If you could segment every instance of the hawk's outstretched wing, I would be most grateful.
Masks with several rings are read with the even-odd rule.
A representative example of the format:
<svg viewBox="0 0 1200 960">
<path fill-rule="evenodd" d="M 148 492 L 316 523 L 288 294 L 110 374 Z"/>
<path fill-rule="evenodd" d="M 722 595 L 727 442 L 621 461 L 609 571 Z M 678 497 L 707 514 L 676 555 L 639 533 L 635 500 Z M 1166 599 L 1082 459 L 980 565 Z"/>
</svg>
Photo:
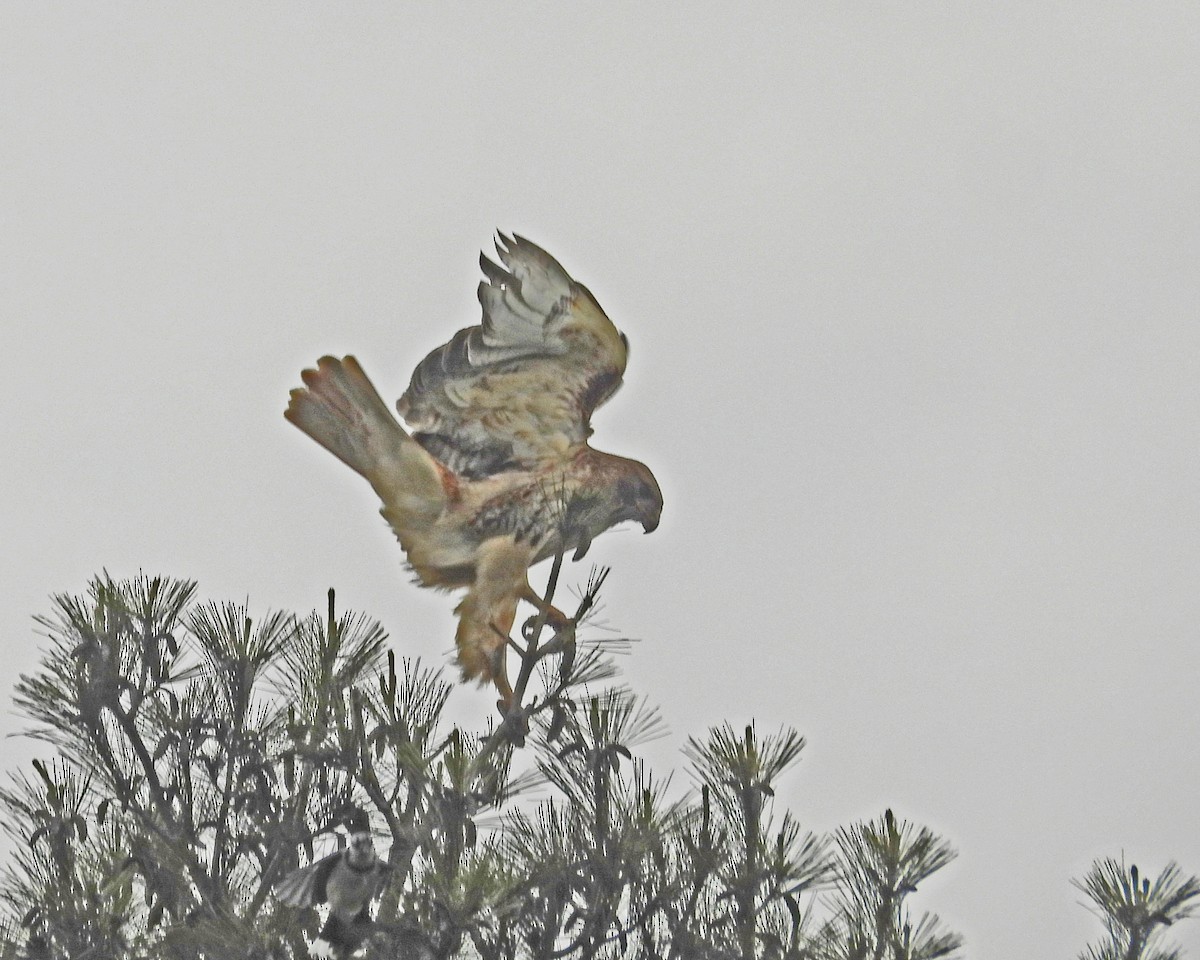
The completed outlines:
<svg viewBox="0 0 1200 960">
<path fill-rule="evenodd" d="M 460 477 L 476 479 L 511 470 L 534 470 L 569 456 L 591 434 L 590 414 L 619 388 L 626 365 L 627 343 L 586 288 L 573 280 L 551 255 L 524 238 L 501 236 L 496 245 L 500 265 L 481 255 L 480 264 L 487 278 L 477 290 L 483 310 L 482 325 L 460 330 L 448 343 L 430 353 L 417 367 L 397 409 L 413 429 L 421 445 Z"/>
</svg>

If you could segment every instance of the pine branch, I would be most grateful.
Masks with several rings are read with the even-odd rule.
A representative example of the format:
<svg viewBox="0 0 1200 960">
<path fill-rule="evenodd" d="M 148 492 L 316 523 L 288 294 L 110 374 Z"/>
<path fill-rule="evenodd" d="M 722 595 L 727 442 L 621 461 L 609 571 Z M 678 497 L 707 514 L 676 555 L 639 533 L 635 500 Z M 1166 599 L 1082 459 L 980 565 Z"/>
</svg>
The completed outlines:
<svg viewBox="0 0 1200 960">
<path fill-rule="evenodd" d="M 1177 922 L 1195 916 L 1200 907 L 1200 877 L 1184 875 L 1176 863 L 1170 861 L 1154 881 L 1141 875 L 1136 864 L 1126 869 L 1123 859 L 1096 859 L 1085 878 L 1071 882 L 1089 897 L 1109 931 L 1108 943 L 1091 948 L 1081 956 L 1111 956 L 1126 960 L 1154 960 L 1170 955 L 1155 948 L 1163 930 Z"/>
</svg>

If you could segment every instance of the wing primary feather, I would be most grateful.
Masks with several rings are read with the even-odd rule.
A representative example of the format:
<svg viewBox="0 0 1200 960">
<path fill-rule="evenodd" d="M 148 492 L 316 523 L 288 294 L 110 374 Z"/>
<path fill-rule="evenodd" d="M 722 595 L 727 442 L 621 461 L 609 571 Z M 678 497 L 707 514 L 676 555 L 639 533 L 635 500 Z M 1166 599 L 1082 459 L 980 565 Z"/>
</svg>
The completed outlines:
<svg viewBox="0 0 1200 960">
<path fill-rule="evenodd" d="M 482 277 L 476 292 L 483 311 L 479 325 L 456 332 L 452 339 L 426 356 L 417 366 L 397 407 L 412 428 L 421 432 L 426 450 L 479 478 L 561 457 L 564 449 L 588 439 L 592 411 L 615 392 L 626 367 L 626 342 L 587 289 L 572 279 L 555 258 L 523 236 L 496 231 L 495 252 L 478 254 Z"/>
<path fill-rule="evenodd" d="M 481 269 L 490 281 L 495 284 L 503 284 L 512 280 L 512 276 L 504 268 L 497 264 L 481 252 L 479 260 Z"/>
<path fill-rule="evenodd" d="M 479 297 L 484 309 L 484 315 L 482 325 L 483 339 L 489 346 L 501 343 L 507 347 L 522 345 L 541 345 L 544 341 L 542 319 L 526 306 L 517 306 L 510 302 L 508 295 L 513 286 L 499 287 L 481 283 L 479 287 Z"/>
<path fill-rule="evenodd" d="M 541 312 L 531 305 L 522 293 L 522 284 L 519 280 L 507 285 L 501 291 L 501 297 L 507 309 L 525 323 L 539 331 L 544 326 L 545 318 Z"/>
</svg>

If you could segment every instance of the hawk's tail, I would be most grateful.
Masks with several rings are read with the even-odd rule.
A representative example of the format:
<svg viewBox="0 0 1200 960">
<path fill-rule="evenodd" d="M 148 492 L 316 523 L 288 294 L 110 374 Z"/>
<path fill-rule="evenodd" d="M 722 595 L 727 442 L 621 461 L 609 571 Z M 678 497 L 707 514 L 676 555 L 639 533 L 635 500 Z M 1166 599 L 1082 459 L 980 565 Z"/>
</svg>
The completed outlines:
<svg viewBox="0 0 1200 960">
<path fill-rule="evenodd" d="M 447 500 L 439 464 L 404 431 L 354 357 L 337 358 L 328 355 L 319 360 L 316 368 L 302 371 L 305 387 L 292 390 L 285 417 L 370 482 L 383 501 L 385 515 L 400 534 L 417 523 L 427 523 L 439 515 Z"/>
</svg>

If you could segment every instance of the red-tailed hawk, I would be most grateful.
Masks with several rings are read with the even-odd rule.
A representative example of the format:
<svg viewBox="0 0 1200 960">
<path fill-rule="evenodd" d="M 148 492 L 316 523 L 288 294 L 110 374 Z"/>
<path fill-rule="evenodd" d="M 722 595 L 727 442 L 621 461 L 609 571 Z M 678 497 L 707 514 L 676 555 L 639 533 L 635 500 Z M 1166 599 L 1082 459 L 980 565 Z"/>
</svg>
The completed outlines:
<svg viewBox="0 0 1200 960">
<path fill-rule="evenodd" d="M 504 654 L 519 602 L 526 599 L 560 623 L 564 616 L 546 605 L 529 585 L 527 568 L 564 550 L 581 559 L 596 536 L 622 521 L 638 521 L 648 533 L 659 524 L 663 496 L 653 475 L 643 463 L 591 449 L 590 414 L 619 388 L 626 365 L 628 345 L 591 294 L 542 249 L 522 237 L 501 237 L 496 246 L 500 264 L 479 258 L 486 279 L 478 287 L 483 323 L 463 330 L 420 362 L 396 407 L 414 433 L 404 431 L 353 357 L 324 357 L 301 375 L 306 387 L 294 390 L 285 417 L 370 481 L 421 585 L 468 591 L 458 607 L 457 650 L 464 678 L 495 682 L 505 709 L 512 702 Z"/>
</svg>

